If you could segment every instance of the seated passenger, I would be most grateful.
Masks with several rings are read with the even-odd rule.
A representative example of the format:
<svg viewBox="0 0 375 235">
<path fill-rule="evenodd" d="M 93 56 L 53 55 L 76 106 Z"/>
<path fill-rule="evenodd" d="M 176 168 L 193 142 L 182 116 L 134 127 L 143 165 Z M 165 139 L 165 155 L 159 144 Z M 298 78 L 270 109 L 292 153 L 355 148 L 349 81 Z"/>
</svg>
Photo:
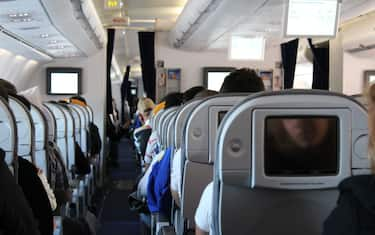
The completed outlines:
<svg viewBox="0 0 375 235">
<path fill-rule="evenodd" d="M 151 163 L 154 156 L 158 153 L 159 153 L 159 142 L 156 129 L 153 126 L 153 131 L 148 141 L 144 158 L 145 164 L 145 169 L 147 169 L 150 164 Z M 165 109 L 172 108 L 170 107 L 178 106 L 182 103 L 183 99 L 183 95 L 180 93 L 175 92 L 177 93 L 171 93 L 169 94 L 163 99 L 165 103 L 164 108 Z M 156 107 L 159 108 L 158 104 Z"/>
<path fill-rule="evenodd" d="M 181 189 L 182 176 L 181 167 L 181 162 L 182 158 L 181 153 L 181 148 L 180 148 L 178 149 L 177 149 L 173 156 L 172 164 L 171 168 L 170 177 L 170 185 L 172 196 L 175 202 L 180 207 Z M 200 90 L 197 94 L 196 92 L 194 97 L 191 96 L 191 89 L 185 92 L 186 93 L 190 94 L 190 98 L 189 95 L 185 95 L 186 102 L 194 98 L 203 98 L 211 96 L 218 94 L 218 92 L 210 90 L 202 90 L 195 88 L 193 89 L 196 91 Z M 189 97 L 190 99 L 187 98 Z"/>
<path fill-rule="evenodd" d="M 147 142 L 151 133 L 151 129 L 150 122 L 151 114 L 154 107 L 154 103 L 151 99 L 147 98 L 141 98 L 138 103 L 138 108 L 139 116 L 143 125 L 135 130 L 134 133 L 134 139 L 135 143 L 138 153 L 142 156 L 144 156 Z"/>
<path fill-rule="evenodd" d="M 375 177 L 372 175 L 358 175 L 347 178 L 339 184 L 340 195 L 336 207 L 329 216 L 324 223 L 323 230 L 323 235 L 348 235 L 371 234 L 375 234 L 375 228 L 374 224 L 375 218 Z M 375 86 L 374 84 L 370 87 L 368 96 L 369 106 L 369 118 L 368 122 L 369 130 L 369 155 L 373 170 L 375 169 L 375 112 Z"/>
<path fill-rule="evenodd" d="M 1 190 L 0 203 L 1 207 L 0 214 L 0 234 L 35 235 L 39 235 L 38 226 L 32 210 L 29 205 L 23 192 L 19 185 L 17 184 L 15 179 L 4 160 L 5 156 L 4 151 L 0 149 L 0 184 Z M 0 88 L 0 92 L 3 90 Z"/>
<path fill-rule="evenodd" d="M 242 68 L 231 73 L 226 77 L 224 81 L 220 90 L 220 93 L 245 92 L 250 93 L 264 91 L 264 85 L 262 80 L 255 71 L 250 69 Z M 211 183 L 207 185 L 202 195 L 200 200 L 199 205 L 196 211 L 195 218 L 196 230 L 195 228 L 196 235 L 202 235 L 207 234 L 211 231 L 212 217 L 212 206 L 213 188 L 213 184 Z"/>
</svg>

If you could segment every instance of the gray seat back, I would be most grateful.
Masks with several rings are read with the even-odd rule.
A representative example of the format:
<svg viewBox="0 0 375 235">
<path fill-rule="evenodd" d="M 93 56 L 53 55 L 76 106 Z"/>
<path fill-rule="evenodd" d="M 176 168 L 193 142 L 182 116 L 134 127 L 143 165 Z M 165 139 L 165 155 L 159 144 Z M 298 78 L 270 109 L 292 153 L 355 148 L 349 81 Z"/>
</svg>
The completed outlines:
<svg viewBox="0 0 375 235">
<path fill-rule="evenodd" d="M 48 138 L 48 125 L 43 113 L 41 109 L 32 103 L 30 112 L 35 130 L 35 156 L 34 160 L 35 160 L 34 164 L 40 169 L 44 172 L 44 174 L 48 175 L 48 161 L 46 151 L 47 142 Z"/>
<path fill-rule="evenodd" d="M 49 111 L 53 116 L 54 117 L 55 127 L 55 140 L 58 147 L 62 156 L 62 160 L 64 161 L 65 166 L 67 166 L 68 161 L 67 134 L 67 121 L 64 113 L 61 106 L 59 104 L 52 102 L 47 102 L 43 104 Z"/>
<path fill-rule="evenodd" d="M 219 122 L 218 117 L 219 113 L 228 111 L 232 106 L 245 98 L 244 94 L 229 94 L 225 95 L 219 95 L 207 98 L 200 102 L 191 113 L 184 128 L 184 137 L 182 150 L 184 159 L 183 160 L 184 166 L 183 170 L 182 199 L 181 204 L 182 216 L 193 224 L 195 212 L 200 200 L 201 195 L 204 189 L 213 179 L 213 164 L 215 159 L 212 154 L 214 147 L 214 143 Z"/>
<path fill-rule="evenodd" d="M 171 147 L 173 146 L 169 146 L 167 142 L 168 132 L 168 128 L 170 124 L 175 116 L 177 109 L 178 108 L 173 108 L 173 111 L 172 111 L 166 116 L 164 121 L 163 124 L 163 128 L 161 130 L 161 143 L 162 147 L 167 148 L 167 147 Z"/>
<path fill-rule="evenodd" d="M 368 131 L 366 110 L 358 103 L 348 97 L 338 94 L 312 90 L 308 91 L 286 91 L 260 94 L 249 97 L 232 109 L 225 118 L 219 130 L 216 143 L 217 153 L 213 194 L 213 214 L 214 234 L 233 234 L 233 229 L 238 234 L 299 234 L 316 235 L 321 234 L 324 221 L 336 204 L 338 195 L 337 186 L 341 180 L 354 174 L 370 173 L 370 166 L 367 156 Z"/>
<path fill-rule="evenodd" d="M 17 136 L 17 128 L 15 118 L 12 111 L 9 106 L 7 101 L 0 96 L 0 147 L 5 153 L 5 160 L 7 164 L 12 171 L 13 174 L 17 177 L 18 162 L 17 159 L 17 146 L 18 148 L 17 141 L 18 141 Z"/>
<path fill-rule="evenodd" d="M 75 124 L 72 112 L 69 108 L 67 104 L 59 104 L 65 116 L 67 123 L 67 133 L 66 137 L 67 145 L 67 167 L 70 171 L 71 170 L 75 163 L 75 134 L 74 136 L 75 130 Z"/>
<path fill-rule="evenodd" d="M 163 150 L 165 146 L 165 142 L 162 143 L 161 141 L 163 141 L 165 140 L 162 140 L 163 136 L 163 129 L 166 128 L 165 121 L 166 123 L 167 118 L 172 112 L 176 111 L 177 107 L 170 107 L 172 108 L 165 109 L 163 113 L 161 113 L 158 123 L 156 123 L 157 125 L 157 129 L 156 129 L 159 141 L 160 141 L 161 146 L 161 147 Z"/>
<path fill-rule="evenodd" d="M 35 132 L 33 122 L 29 111 L 25 105 L 15 98 L 9 96 L 9 106 L 14 114 L 17 126 L 17 134 L 18 142 L 17 155 L 21 157 L 26 159 L 31 162 L 34 162 L 34 146 L 35 142 L 34 140 L 35 136 Z"/>
<path fill-rule="evenodd" d="M 168 127 L 166 129 L 166 146 L 171 147 L 173 149 L 175 149 L 174 139 L 175 131 L 175 123 L 178 112 L 179 111 L 175 111 L 172 116 L 168 124 Z"/>
<path fill-rule="evenodd" d="M 81 148 L 81 125 L 82 123 L 81 118 L 81 114 L 79 109 L 74 106 L 76 105 L 73 105 L 69 104 L 65 106 L 70 109 L 71 114 L 73 118 L 74 124 L 74 134 L 75 140 Z"/>
</svg>

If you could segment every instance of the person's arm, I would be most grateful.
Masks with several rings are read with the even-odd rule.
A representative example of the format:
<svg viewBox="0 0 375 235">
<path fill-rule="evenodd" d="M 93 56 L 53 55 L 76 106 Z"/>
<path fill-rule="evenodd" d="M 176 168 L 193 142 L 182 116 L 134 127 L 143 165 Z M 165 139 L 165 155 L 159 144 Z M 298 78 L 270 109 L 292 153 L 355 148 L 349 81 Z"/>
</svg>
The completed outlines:
<svg viewBox="0 0 375 235">
<path fill-rule="evenodd" d="M 196 225 L 195 231 L 195 235 L 208 235 L 209 233 L 201 229 L 197 226 Z"/>
</svg>

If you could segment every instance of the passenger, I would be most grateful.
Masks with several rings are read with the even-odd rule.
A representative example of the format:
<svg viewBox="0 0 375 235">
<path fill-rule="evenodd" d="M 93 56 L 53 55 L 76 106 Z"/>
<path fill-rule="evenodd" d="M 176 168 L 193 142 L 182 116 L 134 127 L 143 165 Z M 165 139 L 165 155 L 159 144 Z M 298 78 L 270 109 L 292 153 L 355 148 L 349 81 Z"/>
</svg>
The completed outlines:
<svg viewBox="0 0 375 235">
<path fill-rule="evenodd" d="M 40 235 L 38 228 L 36 220 L 22 190 L 18 184 L 17 184 L 15 179 L 4 160 L 5 156 L 4 151 L 0 149 L 0 185 L 1 189 L 0 200 L 0 233 L 6 235 L 4 234 L 14 235 Z M 0 91 L 2 90 L 0 87 Z"/>
<path fill-rule="evenodd" d="M 183 93 L 183 102 L 185 103 L 191 100 L 199 93 L 206 90 L 207 89 L 202 86 L 197 86 L 193 87 L 187 90 Z"/>
<path fill-rule="evenodd" d="M 147 98 L 141 98 L 138 103 L 138 111 L 140 119 L 143 125 L 135 130 L 134 133 L 134 139 L 135 145 L 139 154 L 142 156 L 144 156 L 146 148 L 147 143 L 151 133 L 150 119 L 152 114 L 152 111 L 155 106 L 154 102 L 151 99 Z"/>
<path fill-rule="evenodd" d="M 148 166 L 153 166 L 157 161 L 161 159 L 164 154 L 164 152 L 159 152 L 159 142 L 157 136 L 156 130 L 153 130 L 153 131 L 149 139 L 148 144 L 146 150 L 145 158 L 146 168 L 144 176 L 141 179 L 138 185 L 138 197 L 142 197 L 147 195 L 147 192 L 148 178 L 151 173 L 152 169 L 153 168 Z M 165 105 L 165 109 L 167 109 L 175 106 L 179 106 L 182 102 L 182 94 L 180 93 L 171 93 L 166 96 L 165 99 L 166 104 Z"/>
<path fill-rule="evenodd" d="M 340 195 L 336 207 L 329 216 L 324 223 L 323 230 L 323 235 L 344 235 L 375 234 L 375 228 L 374 224 L 375 218 L 375 179 L 374 175 L 356 175 L 342 181 L 339 186 Z M 369 155 L 373 171 L 375 170 L 375 95 L 375 85 L 373 84 L 369 89 L 368 95 L 369 109 L 368 108 L 369 116 L 368 124 L 369 128 Z"/>
<path fill-rule="evenodd" d="M 153 126 L 153 131 L 148 141 L 144 158 L 145 164 L 145 169 L 147 169 L 150 164 L 151 163 L 154 156 L 158 153 L 159 153 L 159 141 L 157 135 L 156 129 Z M 172 107 L 181 105 L 183 101 L 183 93 L 179 93 L 175 92 L 177 93 L 171 93 L 169 94 L 163 99 L 165 103 L 164 108 L 165 109 L 171 108 Z"/>
<path fill-rule="evenodd" d="M 222 86 L 220 90 L 220 94 L 221 93 L 244 92 L 249 93 L 264 91 L 265 88 L 262 80 L 255 71 L 247 68 L 242 68 L 231 73 L 225 78 Z M 207 185 L 203 193 L 198 207 L 196 211 L 195 218 L 196 230 L 195 228 L 196 235 L 203 235 L 207 234 L 211 231 L 212 217 L 212 208 L 213 186 L 212 182 Z"/>
<path fill-rule="evenodd" d="M 181 148 L 178 148 L 173 156 L 173 159 L 171 168 L 170 179 L 170 185 L 172 196 L 176 204 L 180 207 L 181 190 L 182 178 L 181 180 L 182 175 L 181 170 Z M 192 98 L 203 98 L 211 96 L 218 94 L 218 92 L 210 90 L 203 90 L 198 93 Z"/>
</svg>

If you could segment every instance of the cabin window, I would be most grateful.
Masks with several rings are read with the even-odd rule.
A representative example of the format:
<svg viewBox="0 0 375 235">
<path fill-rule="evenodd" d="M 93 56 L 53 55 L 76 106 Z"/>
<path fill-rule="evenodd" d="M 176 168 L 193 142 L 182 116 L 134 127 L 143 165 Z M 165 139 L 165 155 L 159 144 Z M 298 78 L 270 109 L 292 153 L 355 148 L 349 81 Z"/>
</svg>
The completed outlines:
<svg viewBox="0 0 375 235">
<path fill-rule="evenodd" d="M 293 88 L 298 89 L 310 89 L 312 88 L 313 76 L 313 64 L 311 63 L 301 63 L 296 65 L 294 81 Z"/>
</svg>

